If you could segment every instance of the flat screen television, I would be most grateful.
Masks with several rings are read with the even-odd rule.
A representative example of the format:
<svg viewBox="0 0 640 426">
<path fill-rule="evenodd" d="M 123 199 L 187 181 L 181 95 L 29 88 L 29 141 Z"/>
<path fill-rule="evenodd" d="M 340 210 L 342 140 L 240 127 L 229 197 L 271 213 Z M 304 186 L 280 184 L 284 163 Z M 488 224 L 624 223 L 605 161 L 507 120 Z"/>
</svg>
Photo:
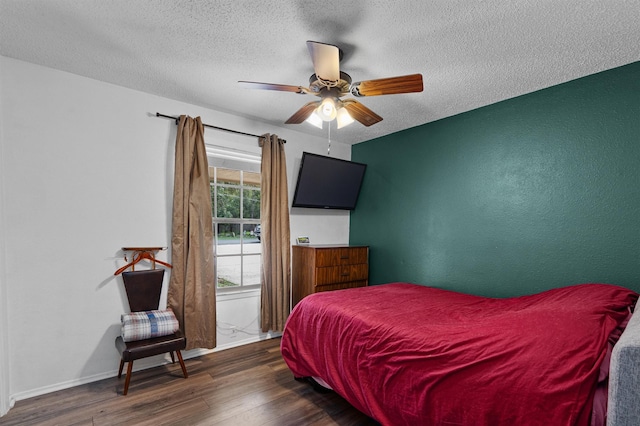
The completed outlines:
<svg viewBox="0 0 640 426">
<path fill-rule="evenodd" d="M 292 207 L 353 210 L 357 202 L 366 168 L 365 164 L 309 153 L 303 151 Z"/>
</svg>

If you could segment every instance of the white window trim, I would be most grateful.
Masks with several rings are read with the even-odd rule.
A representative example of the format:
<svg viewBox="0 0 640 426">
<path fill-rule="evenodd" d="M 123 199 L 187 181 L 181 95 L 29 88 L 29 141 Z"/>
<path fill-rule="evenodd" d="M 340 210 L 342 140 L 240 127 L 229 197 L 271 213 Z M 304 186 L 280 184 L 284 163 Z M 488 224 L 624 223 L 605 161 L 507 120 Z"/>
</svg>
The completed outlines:
<svg viewBox="0 0 640 426">
<path fill-rule="evenodd" d="M 223 147 L 212 145 L 205 145 L 206 152 L 208 157 L 210 156 L 216 158 L 222 158 L 246 162 L 256 164 L 261 164 L 261 155 L 255 153 L 244 151 L 239 150 L 231 148 Z"/>
<path fill-rule="evenodd" d="M 213 145 L 209 144 L 205 144 L 207 158 L 230 160 L 233 162 L 237 161 L 241 163 L 257 165 L 256 170 L 246 170 L 259 173 L 261 162 L 261 155 L 256 153 L 244 151 L 232 148 Z M 217 287 L 218 278 L 216 269 L 216 293 L 222 295 L 243 294 L 260 292 L 259 283 L 247 286 L 221 288 Z M 245 256 L 256 256 L 253 254 L 240 254 L 241 260 Z M 227 221 L 226 219 L 222 221 L 217 221 L 213 217 L 214 223 L 223 223 Z M 216 265 L 218 256 L 214 254 L 216 261 Z M 213 164 L 216 167 L 225 167 L 221 166 Z M 214 234 L 217 232 L 214 228 Z"/>
</svg>

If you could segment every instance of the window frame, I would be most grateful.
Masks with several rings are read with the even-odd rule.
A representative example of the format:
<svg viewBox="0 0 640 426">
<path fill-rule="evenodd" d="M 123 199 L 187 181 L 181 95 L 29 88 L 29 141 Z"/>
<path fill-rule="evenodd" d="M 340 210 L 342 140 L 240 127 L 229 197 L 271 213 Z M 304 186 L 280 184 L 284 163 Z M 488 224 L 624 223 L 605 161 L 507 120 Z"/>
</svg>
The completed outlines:
<svg viewBox="0 0 640 426">
<path fill-rule="evenodd" d="M 245 236 L 246 225 L 256 226 L 261 224 L 260 218 L 244 218 L 244 204 L 245 190 L 257 190 L 261 194 L 261 186 L 259 180 L 256 188 L 255 182 L 250 184 L 245 178 L 245 173 L 260 173 L 261 156 L 252 153 L 244 152 L 218 147 L 213 149 L 207 145 L 207 150 L 210 174 L 210 185 L 212 197 L 212 216 L 214 243 L 214 260 L 216 291 L 220 293 L 228 293 L 252 291 L 260 290 L 260 279 L 258 275 L 258 283 L 245 284 L 245 267 L 245 260 L 251 257 L 259 256 L 260 260 L 259 272 L 261 271 L 262 253 L 262 243 L 258 242 L 260 250 L 248 252 L 246 247 Z M 220 187 L 239 188 L 239 218 L 217 217 L 218 207 L 218 191 Z M 240 226 L 239 239 L 240 243 L 239 252 L 223 254 L 219 252 L 219 224 L 236 224 Z M 232 286 L 220 286 L 218 261 L 223 258 L 238 258 L 240 266 L 240 284 Z M 238 170 L 240 176 L 238 184 L 224 183 L 218 182 L 218 169 Z"/>
</svg>

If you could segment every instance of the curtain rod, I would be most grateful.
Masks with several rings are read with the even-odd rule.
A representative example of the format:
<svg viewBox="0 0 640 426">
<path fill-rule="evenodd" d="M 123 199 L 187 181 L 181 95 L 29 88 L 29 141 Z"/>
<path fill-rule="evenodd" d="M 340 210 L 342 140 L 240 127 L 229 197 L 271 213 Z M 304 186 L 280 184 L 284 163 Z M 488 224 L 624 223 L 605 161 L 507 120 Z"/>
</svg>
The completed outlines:
<svg viewBox="0 0 640 426">
<path fill-rule="evenodd" d="M 212 128 L 218 130 L 242 135 L 255 137 L 260 138 L 261 136 L 234 130 L 211 125 L 203 123 L 204 128 L 205 127 Z M 177 125 L 179 121 L 179 117 L 175 117 L 167 115 L 162 114 L 158 112 L 156 112 L 156 117 L 161 117 L 175 120 L 175 121 Z M 286 143 L 286 140 L 283 140 L 283 143 Z"/>
</svg>

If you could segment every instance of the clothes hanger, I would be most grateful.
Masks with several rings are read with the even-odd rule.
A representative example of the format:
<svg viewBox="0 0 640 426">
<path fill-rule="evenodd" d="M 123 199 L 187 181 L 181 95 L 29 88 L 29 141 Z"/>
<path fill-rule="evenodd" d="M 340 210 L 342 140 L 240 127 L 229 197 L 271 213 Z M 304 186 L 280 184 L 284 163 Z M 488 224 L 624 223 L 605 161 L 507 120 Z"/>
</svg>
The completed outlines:
<svg viewBox="0 0 640 426">
<path fill-rule="evenodd" d="M 134 265 L 140 262 L 141 260 L 146 259 L 151 261 L 153 269 L 155 269 L 155 264 L 158 263 L 167 267 L 172 268 L 171 264 L 161 261 L 155 258 L 155 256 L 152 251 L 142 250 L 136 250 L 131 262 L 120 268 L 113 275 L 118 275 L 130 267 L 133 269 Z"/>
</svg>

